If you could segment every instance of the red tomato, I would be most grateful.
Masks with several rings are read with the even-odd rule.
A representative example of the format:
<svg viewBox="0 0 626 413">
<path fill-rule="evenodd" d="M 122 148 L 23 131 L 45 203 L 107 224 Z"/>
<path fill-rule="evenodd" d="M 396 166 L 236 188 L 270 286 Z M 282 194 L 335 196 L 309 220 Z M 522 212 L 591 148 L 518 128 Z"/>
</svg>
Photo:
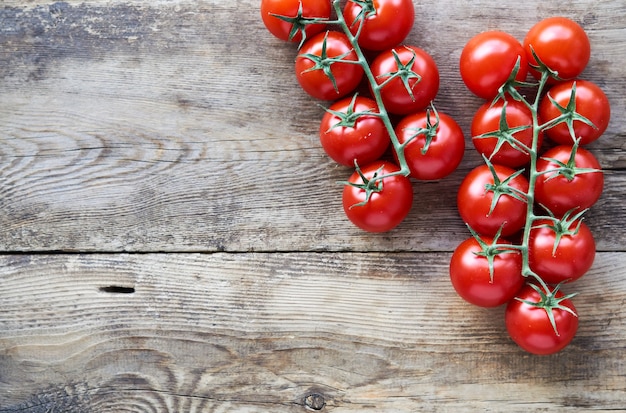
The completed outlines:
<svg viewBox="0 0 626 413">
<path fill-rule="evenodd" d="M 562 145 L 553 148 L 546 152 L 537 162 L 537 172 L 542 173 L 536 181 L 535 190 L 535 201 L 546 207 L 557 217 L 561 217 L 570 210 L 575 209 L 576 213 L 593 206 L 601 195 L 603 190 L 604 180 L 603 174 L 600 170 L 600 164 L 592 153 L 582 148 L 577 148 L 574 163 L 570 165 L 569 160 L 571 156 L 572 146 Z M 578 173 L 574 174 L 573 167 L 596 169 L 598 172 Z M 562 168 L 564 175 L 556 172 L 556 168 Z M 548 159 L 558 160 L 561 165 Z"/>
<path fill-rule="evenodd" d="M 343 13 L 345 19 L 353 35 L 356 35 L 361 25 L 360 18 L 365 14 L 365 22 L 358 38 L 358 44 L 365 49 L 374 50 L 384 50 L 396 46 L 402 42 L 410 32 L 414 23 L 414 6 L 412 0 L 373 0 L 369 2 L 360 2 L 368 5 L 364 9 L 363 4 L 347 0 Z"/>
<path fill-rule="evenodd" d="M 498 90 L 509 78 L 518 59 L 520 60 L 519 70 L 515 78 L 519 81 L 525 81 L 528 70 L 527 59 L 522 44 L 510 34 L 499 31 L 487 31 L 479 34 L 472 38 L 463 48 L 460 59 L 460 71 L 462 79 L 470 91 L 479 97 L 490 100 L 498 95 Z"/>
<path fill-rule="evenodd" d="M 595 243 L 594 238 L 588 226 L 580 221 L 574 221 L 566 228 L 549 220 L 538 220 L 533 223 L 533 228 L 530 233 L 528 249 L 530 269 L 540 276 L 546 283 L 557 284 L 566 281 L 570 282 L 578 279 L 586 273 L 592 266 L 595 256 Z M 565 231 L 558 241 L 558 247 L 554 248 L 557 237 L 557 232 L 561 234 Z"/>
<path fill-rule="evenodd" d="M 562 299 L 560 306 L 569 308 L 574 314 L 561 308 L 547 309 L 552 312 L 556 326 L 557 334 L 549 319 L 546 309 L 533 305 L 514 299 L 510 301 L 505 310 L 505 324 L 508 332 L 513 341 L 523 349 L 533 354 L 544 355 L 556 353 L 566 347 L 576 334 L 578 327 L 578 319 L 575 308 L 570 299 L 564 297 L 558 290 L 554 296 L 557 300 Z M 534 303 L 542 303 L 542 295 L 529 285 L 525 285 L 517 295 L 517 298 Z"/>
<path fill-rule="evenodd" d="M 302 32 L 305 31 L 305 39 L 324 30 L 326 24 L 303 24 L 309 19 L 323 19 L 328 20 L 331 14 L 331 4 L 329 1 L 309 0 L 262 0 L 260 8 L 262 19 L 266 27 L 273 35 L 282 40 L 298 42 L 302 41 Z"/>
<path fill-rule="evenodd" d="M 453 118 L 443 113 L 433 114 L 429 111 L 409 115 L 400 121 L 395 129 L 398 140 L 402 144 L 412 139 L 404 148 L 404 155 L 411 172 L 411 176 L 419 180 L 437 180 L 446 177 L 458 167 L 464 155 L 465 142 L 462 130 Z M 439 119 L 436 125 L 436 115 Z"/>
<path fill-rule="evenodd" d="M 550 89 L 547 96 L 543 97 L 539 107 L 539 113 L 542 121 L 549 122 L 562 115 L 562 111 L 550 100 L 549 96 L 562 108 L 567 108 L 571 98 L 572 90 L 575 83 L 575 112 L 592 122 L 594 126 L 589 125 L 579 120 L 573 122 L 575 138 L 580 138 L 580 144 L 584 145 L 595 141 L 604 133 L 608 126 L 610 118 L 610 104 L 604 92 L 594 83 L 584 80 L 561 82 Z M 545 132 L 550 139 L 557 143 L 565 145 L 573 143 L 573 139 L 566 123 L 560 123 Z"/>
<path fill-rule="evenodd" d="M 354 166 L 356 161 L 358 165 L 366 165 L 378 159 L 384 154 L 390 143 L 389 135 L 383 121 L 380 117 L 370 115 L 366 113 L 378 113 L 378 108 L 375 101 L 366 97 L 358 96 L 354 98 L 345 98 L 332 104 L 322 119 L 320 127 L 320 141 L 326 153 L 335 161 L 345 166 Z"/>
<path fill-rule="evenodd" d="M 383 179 L 379 191 L 372 192 L 369 199 L 366 203 L 367 193 L 363 186 L 365 180 L 356 172 L 350 177 L 348 182 L 355 185 L 345 184 L 342 197 L 344 210 L 349 220 L 361 229 L 371 232 L 383 232 L 391 230 L 401 223 L 408 214 L 411 208 L 413 200 L 413 194 L 411 182 L 406 176 L 396 175 Z M 375 176 L 380 176 L 401 170 L 398 166 L 390 162 L 377 161 L 362 168 L 361 172 L 368 182 Z"/>
<path fill-rule="evenodd" d="M 550 17 L 539 22 L 530 29 L 525 38 L 523 44 L 529 64 L 538 65 L 531 51 L 531 46 L 540 60 L 552 70 L 558 72 L 559 79 L 566 80 L 573 79 L 579 76 L 585 68 L 590 58 L 590 43 L 586 33 L 582 27 L 572 20 L 562 17 Z M 535 70 L 531 69 L 531 73 L 537 80 L 542 76 Z"/>
<path fill-rule="evenodd" d="M 457 205 L 460 216 L 468 225 L 481 235 L 494 236 L 502 226 L 502 236 L 508 236 L 514 234 L 522 228 L 526 220 L 527 205 L 525 201 L 516 198 L 511 190 L 498 196 L 495 206 L 492 211 L 492 206 L 495 194 L 493 190 L 487 189 L 494 186 L 494 177 L 488 166 L 484 164 L 477 167 L 466 176 L 459 187 L 457 198 Z M 508 186 L 520 192 L 527 193 L 528 189 L 528 181 L 523 175 L 519 174 L 513 177 L 516 171 L 510 168 L 499 165 L 492 165 L 501 184 L 509 179 Z"/>
<path fill-rule="evenodd" d="M 494 243 L 494 239 L 489 237 L 480 237 L 486 245 L 482 245 L 473 237 L 461 243 L 453 253 L 450 264 L 450 276 L 453 287 L 462 298 L 472 304 L 483 307 L 494 307 L 499 306 L 511 300 L 524 284 L 525 279 L 522 275 L 522 257 L 520 251 L 504 250 L 498 250 Z M 489 260 L 493 260 L 493 272 L 490 271 Z M 497 244 L 508 244 L 507 240 L 499 240 Z M 487 258 L 491 254 L 491 259 Z"/>
<path fill-rule="evenodd" d="M 412 46 L 400 46 L 394 49 L 382 52 L 375 58 L 370 67 L 378 85 L 384 84 L 380 91 L 383 102 L 387 111 L 393 114 L 403 115 L 425 109 L 436 96 L 439 88 L 439 72 L 436 64 L 432 57 L 422 49 Z M 392 51 L 396 52 L 401 64 L 400 68 Z M 411 91 L 410 95 L 407 87 Z"/>
<path fill-rule="evenodd" d="M 304 43 L 296 59 L 295 66 L 296 77 L 301 86 L 307 93 L 315 98 L 323 100 L 332 100 L 340 98 L 354 91 L 361 81 L 364 72 L 361 66 L 353 63 L 332 62 L 328 59 L 341 57 L 342 61 L 357 61 L 358 59 L 347 36 L 341 32 L 327 31 L 316 35 Z"/>
<path fill-rule="evenodd" d="M 508 129 L 500 132 L 500 125 L 504 104 L 503 100 L 499 100 L 495 104 L 487 103 L 483 104 L 474 115 L 471 126 L 472 141 L 478 152 L 488 157 L 493 163 L 508 166 L 514 168 L 527 164 L 530 160 L 530 154 L 520 145 L 513 146 L 502 137 L 507 136 L 514 138 L 527 147 L 532 147 L 533 135 L 533 118 L 530 109 L 521 102 L 511 100 L 506 103 L 505 113 Z M 538 135 L 537 148 L 540 148 L 543 140 L 543 134 Z M 494 137 L 477 137 L 486 134 L 492 136 L 496 131 L 498 136 Z M 500 146 L 497 152 L 492 154 L 499 144 Z M 515 128 L 523 128 L 518 130 Z"/>
</svg>

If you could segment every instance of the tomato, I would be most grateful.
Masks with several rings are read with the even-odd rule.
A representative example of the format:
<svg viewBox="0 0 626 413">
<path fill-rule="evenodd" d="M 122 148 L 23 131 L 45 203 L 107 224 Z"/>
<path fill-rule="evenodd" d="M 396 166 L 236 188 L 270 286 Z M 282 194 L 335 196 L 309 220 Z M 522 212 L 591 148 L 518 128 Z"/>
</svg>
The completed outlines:
<svg viewBox="0 0 626 413">
<path fill-rule="evenodd" d="M 303 41 L 302 33 L 305 32 L 305 39 L 325 29 L 326 25 L 322 23 L 318 24 L 304 24 L 307 20 L 314 19 L 320 19 L 329 20 L 331 13 L 331 2 L 327 1 L 311 0 L 262 0 L 260 7 L 262 19 L 267 29 L 275 36 L 281 40 L 299 42 Z"/>
<path fill-rule="evenodd" d="M 415 14 L 413 0 L 368 0 L 356 2 L 348 0 L 343 10 L 343 14 L 352 34 L 356 35 L 361 25 L 360 18 L 365 14 L 365 21 L 358 38 L 358 44 L 365 49 L 378 51 L 388 49 L 402 43 L 413 27 Z"/>
<path fill-rule="evenodd" d="M 585 145 L 596 140 L 604 133 L 608 126 L 610 118 L 610 104 L 602 89 L 592 82 L 584 80 L 577 80 L 560 83 L 550 89 L 547 96 L 543 97 L 539 107 L 539 113 L 542 121 L 549 122 L 562 115 L 562 111 L 554 102 L 563 108 L 567 108 L 570 102 L 573 88 L 575 84 L 575 112 L 592 122 L 593 126 L 579 120 L 573 120 L 573 126 L 575 138 L 580 138 L 580 144 Z M 546 135 L 553 141 L 560 144 L 574 144 L 567 123 L 560 123 L 546 130 Z"/>
<path fill-rule="evenodd" d="M 518 59 L 520 62 L 518 71 L 515 77 L 516 81 L 525 81 L 528 70 L 527 58 L 522 44 L 510 34 L 499 31 L 487 31 L 477 35 L 468 41 L 462 51 L 460 58 L 460 71 L 462 79 L 469 90 L 479 97 L 490 100 L 498 95 L 498 90 L 510 77 Z"/>
<path fill-rule="evenodd" d="M 527 164 L 530 160 L 530 154 L 521 146 L 511 139 L 512 137 L 528 148 L 532 148 L 533 134 L 533 118 L 530 110 L 524 103 L 513 100 L 506 101 L 506 109 L 502 100 L 498 100 L 495 104 L 487 103 L 483 104 L 474 115 L 471 126 L 472 141 L 478 152 L 488 157 L 493 163 L 508 166 L 514 168 Z M 504 107 L 507 128 L 499 133 L 503 109 Z M 541 147 L 543 140 L 543 134 L 538 135 L 537 149 Z M 485 134 L 492 137 L 478 137 Z M 498 145 L 497 153 L 493 154 Z M 514 146 L 509 142 L 514 142 Z"/>
<path fill-rule="evenodd" d="M 358 61 L 358 59 L 347 36 L 343 33 L 332 31 L 327 31 L 316 35 L 304 43 L 296 59 L 295 66 L 296 77 L 301 86 L 309 95 L 321 100 L 332 100 L 340 98 L 354 91 L 361 81 L 364 73 L 362 66 L 352 63 L 346 63 L 341 61 Z M 331 57 L 343 60 L 338 62 L 330 62 Z"/>
<path fill-rule="evenodd" d="M 367 193 L 363 187 L 364 179 L 369 182 L 375 176 L 380 176 L 401 170 L 398 166 L 391 162 L 377 161 L 361 168 L 362 177 L 356 170 L 348 180 L 352 185 L 346 183 L 342 197 L 344 211 L 351 222 L 361 229 L 371 232 L 383 232 L 391 230 L 401 223 L 408 214 L 412 206 L 413 198 L 412 186 L 409 178 L 402 175 L 396 175 L 382 179 L 382 185 L 378 182 L 380 191 L 373 191 L 366 203 Z"/>
<path fill-rule="evenodd" d="M 561 217 L 568 211 L 574 209 L 576 213 L 588 208 L 596 203 L 603 191 L 604 177 L 600 169 L 600 164 L 592 153 L 582 148 L 577 148 L 573 162 L 570 161 L 572 146 L 566 145 L 560 145 L 545 152 L 537 162 L 537 172 L 542 173 L 536 181 L 535 190 L 535 201 L 546 207 L 557 217 Z M 596 172 L 576 173 L 574 168 L 586 168 L 598 170 Z M 561 168 L 562 172 L 557 172 L 556 168 Z"/>
<path fill-rule="evenodd" d="M 594 238 L 588 226 L 583 221 L 577 221 L 564 223 L 555 223 L 546 219 L 535 221 L 531 230 L 528 244 L 529 262 L 531 270 L 537 274 L 547 283 L 554 284 L 575 281 L 585 274 L 592 266 L 595 256 L 595 243 Z M 555 250 L 556 241 L 558 245 Z"/>
<path fill-rule="evenodd" d="M 443 113 L 432 114 L 429 110 L 406 116 L 397 124 L 395 131 L 399 142 L 403 144 L 412 139 L 404 148 L 404 155 L 410 170 L 411 176 L 419 180 L 437 180 L 446 177 L 456 169 L 463 158 L 465 145 L 463 131 L 453 118 Z"/>
<path fill-rule="evenodd" d="M 554 293 L 554 289 L 550 289 L 561 308 L 541 308 L 542 299 L 541 294 L 528 284 L 517 293 L 517 298 L 533 303 L 539 304 L 539 306 L 533 305 L 514 299 L 510 301 L 505 310 L 505 324 L 508 332 L 513 341 L 526 351 L 539 355 L 546 355 L 555 353 L 566 347 L 572 340 L 578 330 L 578 319 L 575 308 L 570 299 L 565 297 L 561 291 Z M 547 310 L 551 312 L 554 318 L 557 334 L 548 316 Z M 562 308 L 568 308 L 573 314 Z"/>
<path fill-rule="evenodd" d="M 326 153 L 335 161 L 345 166 L 355 166 L 355 161 L 360 165 L 365 165 L 377 160 L 384 154 L 390 143 L 389 135 L 383 121 L 380 117 L 370 115 L 366 113 L 378 113 L 378 108 L 375 101 L 367 97 L 357 96 L 353 98 L 345 98 L 332 104 L 323 117 L 320 126 L 320 141 Z"/>
<path fill-rule="evenodd" d="M 578 77 L 585 68 L 590 58 L 590 43 L 587 35 L 583 28 L 575 22 L 565 17 L 552 17 L 543 20 L 534 25 L 527 33 L 523 43 L 524 48 L 529 64 L 537 66 L 537 62 L 532 54 L 531 47 L 542 62 L 552 70 L 558 72 L 558 77 L 563 80 L 569 80 Z M 530 73 L 537 79 L 541 79 L 541 74 L 532 68 Z"/>
<path fill-rule="evenodd" d="M 464 241 L 455 250 L 450 261 L 450 276 L 453 287 L 462 298 L 472 304 L 483 307 L 494 307 L 499 306 L 511 300 L 524 284 L 525 279 L 522 275 L 522 257 L 520 251 L 498 249 L 491 237 L 481 237 L 482 244 L 473 237 Z M 497 244 L 508 244 L 507 240 L 500 239 Z M 491 273 L 489 262 L 492 259 L 493 269 Z"/>
<path fill-rule="evenodd" d="M 438 91 L 440 78 L 437 66 L 433 58 L 426 52 L 418 47 L 410 46 L 400 46 L 394 49 L 383 51 L 375 58 L 370 67 L 378 85 L 382 86 L 380 90 L 382 100 L 388 112 L 393 114 L 404 115 L 425 109 L 435 97 Z M 399 60 L 400 68 L 394 54 L 394 50 Z"/>
<path fill-rule="evenodd" d="M 495 179 L 488 165 L 483 164 L 470 171 L 461 183 L 457 195 L 457 205 L 460 216 L 469 226 L 481 235 L 494 236 L 502 226 L 502 236 L 509 236 L 520 230 L 525 223 L 527 206 L 524 198 L 517 194 L 519 192 L 528 193 L 528 182 L 526 178 L 512 169 L 501 165 L 493 165 L 497 177 L 500 185 L 494 185 Z M 495 207 L 492 206 L 495 197 Z M 493 190 L 494 186 L 499 189 Z"/>
</svg>

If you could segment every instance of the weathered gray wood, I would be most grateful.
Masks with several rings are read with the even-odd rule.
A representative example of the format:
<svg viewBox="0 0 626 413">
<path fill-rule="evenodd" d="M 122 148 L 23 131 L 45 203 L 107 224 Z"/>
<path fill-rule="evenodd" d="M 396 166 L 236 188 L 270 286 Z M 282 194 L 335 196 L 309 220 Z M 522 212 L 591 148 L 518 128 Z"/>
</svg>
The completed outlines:
<svg viewBox="0 0 626 413">
<path fill-rule="evenodd" d="M 198 251 L 377 250 L 450 251 L 467 233 L 454 208 L 455 190 L 466 172 L 481 161 L 470 146 L 460 171 L 439 183 L 414 184 L 419 201 L 404 225 L 389 234 L 367 235 L 354 228 L 342 214 L 338 181 L 346 179 L 351 170 L 335 166 L 322 152 L 316 136 L 322 109 L 299 89 L 293 74 L 294 47 L 272 38 L 260 23 L 257 1 L 214 1 L 192 2 L 11 2 L 0 11 L 0 125 L 0 249 L 14 251 L 80 250 L 85 251 Z M 418 44 L 433 54 L 439 65 L 443 81 L 437 101 L 440 110 L 453 114 L 467 131 L 472 114 L 481 102 L 466 91 L 458 73 L 458 58 L 465 41 L 480 30 L 501 28 L 519 37 L 539 18 L 564 13 L 585 25 L 593 45 L 592 60 L 584 77 L 601 83 L 612 101 L 614 117 L 606 136 L 592 147 L 609 173 L 606 193 L 600 205 L 588 214 L 598 236 L 598 248 L 618 251 L 625 242 L 623 231 L 609 231 L 626 225 L 620 204 L 624 186 L 624 140 L 626 128 L 620 118 L 626 109 L 626 44 L 623 1 L 571 2 L 565 11 L 560 2 L 505 3 L 485 0 L 460 7 L 452 0 L 417 6 L 417 23 L 407 42 Z"/>
<path fill-rule="evenodd" d="M 469 235 L 455 212 L 455 191 L 462 178 L 480 159 L 469 146 L 460 169 L 442 182 L 414 184 L 419 203 L 402 226 L 388 234 L 365 234 L 348 223 L 341 210 L 339 181 L 351 172 L 328 161 L 317 140 L 317 123 L 324 110 L 297 87 L 292 66 L 296 50 L 265 33 L 254 0 L 73 0 L 65 1 L 4 0 L 0 6 L 0 329 L 0 412 L 295 412 L 320 410 L 337 412 L 588 411 L 626 411 L 625 325 L 626 267 L 623 202 L 625 190 L 626 3 L 621 0 L 526 1 L 416 2 L 416 24 L 408 40 L 431 52 L 440 66 L 442 85 L 436 104 L 468 130 L 471 116 L 481 102 L 468 94 L 458 75 L 458 58 L 466 40 L 483 29 L 503 29 L 521 38 L 534 22 L 551 15 L 567 15 L 584 25 L 592 41 L 592 59 L 583 76 L 600 84 L 611 100 L 614 117 L 604 138 L 590 146 L 608 172 L 605 193 L 586 219 L 597 238 L 599 253 L 592 270 L 567 291 L 577 290 L 581 327 L 572 345 L 556 356 L 534 357 L 522 352 L 506 337 L 501 309 L 483 310 L 464 303 L 453 292 L 446 273 L 450 252 Z"/>
<path fill-rule="evenodd" d="M 590 273 L 576 283 L 580 295 L 574 301 L 582 317 L 579 332 L 571 346 L 558 355 L 543 357 L 528 356 L 507 338 L 502 319 L 503 309 L 477 309 L 455 296 L 447 278 L 446 253 L 347 253 L 235 254 L 127 254 L 7 256 L 0 257 L 0 373 L 0 412 L 100 412 L 123 411 L 195 412 L 302 412 L 305 399 L 315 393 L 323 398 L 326 411 L 456 412 L 461 411 L 605 411 L 626 409 L 626 388 L 624 378 L 626 272 L 623 253 L 601 253 Z M 114 293 L 112 287 L 134 288 L 133 294 Z"/>
</svg>

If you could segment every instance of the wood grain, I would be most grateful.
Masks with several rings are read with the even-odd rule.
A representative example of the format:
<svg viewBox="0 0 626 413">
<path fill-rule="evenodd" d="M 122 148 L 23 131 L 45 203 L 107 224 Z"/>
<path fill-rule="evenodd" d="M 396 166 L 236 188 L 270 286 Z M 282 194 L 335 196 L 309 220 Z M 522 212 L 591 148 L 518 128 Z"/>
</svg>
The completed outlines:
<svg viewBox="0 0 626 413">
<path fill-rule="evenodd" d="M 414 184 L 418 203 L 403 226 L 386 235 L 367 235 L 354 228 L 342 214 L 338 181 L 346 179 L 351 170 L 335 166 L 322 152 L 316 132 L 323 108 L 298 88 L 293 72 L 294 45 L 284 44 L 267 34 L 258 17 L 258 1 L 156 2 L 122 2 L 54 3 L 2 8 L 0 79 L 0 120 L 4 136 L 0 143 L 0 248 L 12 251 L 230 251 L 369 250 L 450 251 L 467 233 L 455 210 L 455 190 L 466 172 L 481 162 L 470 144 L 459 171 L 441 182 Z M 618 118 L 626 109 L 625 50 L 624 22 L 613 17 L 626 14 L 623 2 L 613 0 L 591 7 L 585 2 L 572 2 L 566 13 L 586 26 L 593 45 L 593 57 L 584 77 L 599 82 L 612 101 L 614 116 L 606 136 L 592 147 L 607 171 L 607 189 L 599 206 L 588 215 L 601 250 L 616 251 L 625 241 L 622 231 L 609 231 L 626 225 L 626 216 L 616 207 L 624 190 L 624 123 Z M 521 38 L 534 20 L 516 20 L 510 6 L 481 1 L 463 9 L 447 1 L 426 7 L 416 4 L 418 23 L 407 41 L 420 45 L 433 54 L 440 68 L 443 83 L 437 101 L 440 110 L 452 114 L 466 130 L 480 101 L 467 93 L 458 73 L 458 57 L 465 41 L 476 32 L 499 27 Z M 554 14 L 557 2 L 526 3 L 523 16 L 538 17 Z M 232 23 L 234 18 L 248 29 L 244 30 Z M 464 36 L 457 36 L 459 26 L 463 27 Z"/>
<path fill-rule="evenodd" d="M 614 270 L 624 259 L 624 253 L 601 253 L 593 270 L 576 285 L 581 294 L 574 300 L 581 315 L 580 330 L 571 347 L 556 356 L 529 357 L 507 338 L 502 319 L 503 309 L 481 310 L 456 298 L 447 279 L 446 254 L 401 253 L 393 254 L 335 253 L 213 254 L 132 254 L 5 256 L 0 260 L 1 351 L 0 412 L 30 411 L 105 412 L 114 411 L 157 412 L 304 411 L 305 398 L 314 395 L 323 399 L 326 411 L 529 411 L 574 411 L 587 408 L 602 411 L 626 409 L 624 379 L 625 306 L 624 269 Z M 106 293 L 102 287 L 121 286 L 134 289 L 133 293 Z"/>
<path fill-rule="evenodd" d="M 468 93 L 458 74 L 458 59 L 465 41 L 482 30 L 503 29 L 520 39 L 536 20 L 562 14 L 583 24 L 592 42 L 592 59 L 583 77 L 601 85 L 611 101 L 614 116 L 604 137 L 590 146 L 606 171 L 605 193 L 587 217 L 599 250 L 593 269 L 573 287 L 582 325 L 572 345 L 559 355 L 533 358 L 507 339 L 501 309 L 483 310 L 464 303 L 450 288 L 447 266 L 451 252 L 468 234 L 455 208 L 456 189 L 466 173 L 481 161 L 469 143 L 460 169 L 444 181 L 413 184 L 418 203 L 404 224 L 388 234 L 366 234 L 350 225 L 341 211 L 339 182 L 352 171 L 333 164 L 322 152 L 316 133 L 325 103 L 312 100 L 299 89 L 293 73 L 294 47 L 272 38 L 261 24 L 257 0 L 67 0 L 4 0 L 0 6 L 0 393 L 0 413 L 218 412 L 550 412 L 626 411 L 625 318 L 626 280 L 626 218 L 622 204 L 626 190 L 626 97 L 626 4 L 621 0 L 537 0 L 510 2 L 493 0 L 416 2 L 416 25 L 406 41 L 425 48 L 438 62 L 442 83 L 436 102 L 439 110 L 454 116 L 466 132 L 479 101 Z"/>
</svg>

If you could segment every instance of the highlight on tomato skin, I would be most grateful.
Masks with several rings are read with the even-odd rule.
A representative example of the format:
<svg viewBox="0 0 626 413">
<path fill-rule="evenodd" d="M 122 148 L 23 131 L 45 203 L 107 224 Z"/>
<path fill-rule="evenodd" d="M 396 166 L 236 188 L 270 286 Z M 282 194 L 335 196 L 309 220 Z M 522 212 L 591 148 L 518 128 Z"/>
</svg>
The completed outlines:
<svg viewBox="0 0 626 413">
<path fill-rule="evenodd" d="M 304 91 L 316 99 L 329 101 L 339 99 L 355 91 L 364 76 L 364 70 L 360 65 L 352 63 L 346 63 L 342 61 L 357 61 L 358 59 L 348 38 L 344 33 L 335 31 L 328 31 L 317 34 L 304 42 L 295 61 L 295 73 L 297 80 Z M 318 68 L 315 59 L 336 58 L 341 58 L 339 62 L 327 63 L 330 73 L 328 73 L 322 68 Z"/>
<path fill-rule="evenodd" d="M 316 19 L 329 20 L 331 13 L 331 1 L 307 0 L 261 0 L 260 9 L 262 20 L 268 31 L 277 38 L 284 41 L 299 42 L 303 41 L 302 34 L 303 29 L 305 33 L 305 38 L 309 38 L 314 35 L 322 31 L 326 28 L 326 24 L 322 23 L 318 24 L 308 24 L 300 30 L 296 27 L 294 32 L 294 24 L 277 16 L 282 16 L 288 18 L 297 18 L 299 12 L 301 12 L 301 17 L 307 19 Z"/>
<path fill-rule="evenodd" d="M 557 72 L 560 80 L 569 80 L 577 78 L 586 67 L 590 59 L 591 51 L 591 45 L 586 32 L 578 23 L 566 17 L 557 16 L 544 19 L 535 24 L 526 34 L 523 45 L 529 64 L 534 66 L 538 64 L 532 53 L 536 54 L 540 61 L 552 70 Z M 542 76 L 537 70 L 530 68 L 531 75 L 539 80 Z M 551 77 L 547 82 L 552 85 L 558 81 Z"/>
<path fill-rule="evenodd" d="M 578 147 L 574 159 L 574 164 L 563 172 L 570 172 L 574 167 L 593 171 L 594 172 L 576 173 L 572 176 L 560 174 L 558 170 L 571 159 L 573 145 L 559 145 L 545 152 L 537 162 L 537 172 L 540 173 L 535 186 L 535 198 L 536 202 L 546 208 L 556 217 L 561 218 L 568 212 L 577 213 L 592 207 L 599 199 L 602 194 L 604 186 L 604 176 L 600 164 L 593 153 L 583 148 Z"/>
<path fill-rule="evenodd" d="M 579 324 L 576 308 L 570 299 L 566 298 L 561 291 L 556 291 L 555 298 L 560 300 L 559 305 L 569 309 L 571 312 L 561 308 L 548 309 L 554 318 L 557 333 L 549 318 L 546 309 L 539 306 L 532 305 L 523 301 L 539 304 L 542 300 L 540 294 L 527 283 L 518 293 L 515 299 L 509 301 L 505 310 L 505 324 L 508 334 L 515 343 L 527 352 L 538 355 L 548 355 L 557 353 L 570 344 L 577 332 Z M 554 288 L 550 287 L 550 292 L 554 292 Z"/>
<path fill-rule="evenodd" d="M 493 207 L 494 193 L 486 188 L 495 184 L 494 174 L 486 164 L 482 164 L 470 171 L 460 184 L 457 195 L 457 209 L 462 220 L 479 234 L 494 237 L 500 229 L 502 236 L 510 236 L 515 234 L 523 228 L 526 222 L 527 203 L 508 194 L 501 194 Z M 508 182 L 510 186 L 521 193 L 527 193 L 529 186 L 527 178 L 521 174 L 518 174 Z M 501 182 L 517 174 L 514 169 L 500 165 L 493 165 L 496 175 Z"/>
<path fill-rule="evenodd" d="M 380 159 L 386 152 L 390 144 L 390 137 L 382 119 L 372 115 L 379 113 L 378 106 L 373 99 L 361 96 L 347 97 L 333 103 L 323 117 L 320 123 L 319 133 L 321 145 L 328 156 L 338 163 L 345 166 L 366 165 Z M 344 116 L 346 120 L 341 119 L 339 115 Z"/>
<path fill-rule="evenodd" d="M 590 229 L 585 223 L 579 220 L 575 220 L 569 224 L 568 228 L 564 228 L 567 233 L 559 237 L 555 228 L 555 223 L 551 220 L 541 219 L 534 222 L 530 233 L 528 251 L 530 269 L 541 277 L 543 281 L 549 284 L 570 283 L 579 279 L 589 271 L 595 259 L 596 247 L 595 241 Z"/>
<path fill-rule="evenodd" d="M 586 123 L 580 120 L 574 120 L 573 125 L 574 135 L 579 141 L 579 145 L 586 145 L 595 141 L 602 136 L 608 127 L 611 115 L 610 103 L 606 95 L 598 85 L 588 80 L 578 79 L 559 83 L 551 87 L 547 93 L 542 99 L 539 108 L 539 112 L 542 122 L 550 122 L 563 114 L 557 105 L 566 108 L 570 103 L 572 91 L 575 91 L 575 98 L 576 112 L 592 123 Z M 560 123 L 550 128 L 546 129 L 545 133 L 549 139 L 558 144 L 565 145 L 574 143 L 567 123 Z"/>
<path fill-rule="evenodd" d="M 369 197 L 364 185 L 376 176 L 383 176 L 401 170 L 394 162 L 380 160 L 360 168 L 360 175 L 357 170 L 350 176 L 349 180 L 345 183 L 342 195 L 342 202 L 345 214 L 354 225 L 368 232 L 387 232 L 398 226 L 408 215 L 413 205 L 413 189 L 410 179 L 403 175 L 394 175 L 383 178 L 380 184 L 380 190 L 372 192 Z"/>
<path fill-rule="evenodd" d="M 380 51 L 391 48 L 400 44 L 409 34 L 414 25 L 415 15 L 414 5 L 412 0 L 376 0 L 372 2 L 376 12 L 365 18 L 363 25 L 358 38 L 358 43 L 362 48 L 373 51 Z M 352 34 L 356 35 L 360 28 L 359 16 L 364 12 L 362 6 L 355 2 L 347 1 L 343 11 L 344 16 Z"/>
<path fill-rule="evenodd" d="M 440 82 L 439 70 L 433 57 L 423 49 L 412 45 L 402 45 L 386 50 L 378 54 L 371 63 L 370 67 L 377 84 L 381 86 L 380 93 L 383 103 L 388 112 L 395 115 L 405 115 L 426 109 L 435 98 L 439 90 Z M 411 72 L 405 83 L 401 76 L 392 75 L 400 71 Z M 407 67 L 399 67 L 395 54 L 402 65 Z"/>
<path fill-rule="evenodd" d="M 402 144 L 407 143 L 404 150 L 404 154 L 410 170 L 410 176 L 418 180 L 427 181 L 439 180 L 448 176 L 457 169 L 463 159 L 465 148 L 465 141 L 463 131 L 457 122 L 450 116 L 442 112 L 432 113 L 428 111 L 422 111 L 405 116 L 397 124 L 395 130 L 398 140 Z M 432 125 L 429 130 L 429 121 Z M 397 154 L 394 155 L 397 163 Z M 415 136 L 420 131 L 424 132 Z"/>
<path fill-rule="evenodd" d="M 488 31 L 477 34 L 467 42 L 462 51 L 459 64 L 461 77 L 468 89 L 477 96 L 490 101 L 497 96 L 500 88 L 508 79 L 519 59 L 519 69 L 515 77 L 516 80 L 522 82 L 526 80 L 528 69 L 527 57 L 521 42 L 511 35 L 502 31 Z"/>
<path fill-rule="evenodd" d="M 532 147 L 533 133 L 532 125 L 533 121 L 532 113 L 528 107 L 522 103 L 514 100 L 506 100 L 506 108 L 504 100 L 499 100 L 495 103 L 489 102 L 484 103 L 474 114 L 471 125 L 472 142 L 477 151 L 495 163 L 513 168 L 524 166 L 530 162 L 530 153 L 518 145 L 514 146 L 507 142 L 501 143 L 496 135 L 500 130 L 501 119 L 503 112 L 509 129 L 522 128 L 516 132 L 512 133 L 513 137 L 528 148 Z M 540 149 L 543 143 L 544 132 L 539 132 L 537 139 L 537 149 Z"/>
<path fill-rule="evenodd" d="M 479 254 L 485 252 L 477 239 L 473 237 L 462 242 L 455 250 L 450 261 L 449 272 L 451 282 L 458 295 L 466 301 L 474 305 L 487 308 L 500 306 L 510 301 L 525 283 L 525 279 L 522 275 L 522 257 L 520 251 L 502 251 L 493 256 L 492 267 L 490 270 L 489 258 Z M 482 236 L 481 241 L 491 246 L 495 238 Z M 498 239 L 499 244 L 509 244 L 506 239 Z"/>
</svg>

